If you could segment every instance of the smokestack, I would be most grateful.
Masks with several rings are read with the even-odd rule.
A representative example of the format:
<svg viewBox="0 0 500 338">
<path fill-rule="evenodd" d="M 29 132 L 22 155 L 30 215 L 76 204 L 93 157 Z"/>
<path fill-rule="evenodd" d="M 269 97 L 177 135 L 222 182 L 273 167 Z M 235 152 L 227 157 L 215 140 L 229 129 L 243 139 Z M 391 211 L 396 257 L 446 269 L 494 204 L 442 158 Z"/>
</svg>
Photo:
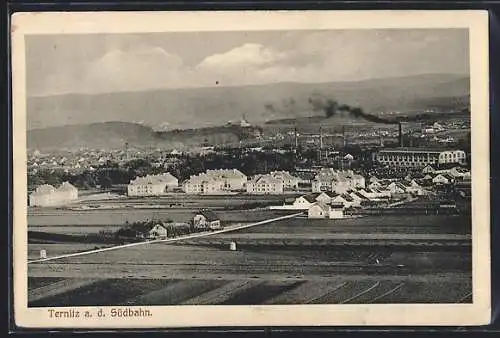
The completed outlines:
<svg viewBox="0 0 500 338">
<path fill-rule="evenodd" d="M 297 128 L 295 126 L 294 131 L 294 142 L 295 152 L 297 152 L 298 144 Z"/>
<path fill-rule="evenodd" d="M 400 121 L 398 124 L 398 131 L 399 143 L 400 147 L 403 147 L 404 146 L 403 141 L 402 124 Z"/>
</svg>

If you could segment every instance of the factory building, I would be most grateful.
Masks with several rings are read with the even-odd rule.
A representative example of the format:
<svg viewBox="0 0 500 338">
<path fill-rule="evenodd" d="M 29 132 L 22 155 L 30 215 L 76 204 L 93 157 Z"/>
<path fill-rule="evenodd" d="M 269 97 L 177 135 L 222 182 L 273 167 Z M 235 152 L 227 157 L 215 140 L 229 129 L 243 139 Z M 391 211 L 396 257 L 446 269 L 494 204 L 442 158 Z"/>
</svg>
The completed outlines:
<svg viewBox="0 0 500 338">
<path fill-rule="evenodd" d="M 423 168 L 430 165 L 436 166 L 453 163 L 462 165 L 466 164 L 466 153 L 462 150 L 443 150 L 435 149 L 413 148 L 396 148 L 394 149 L 383 149 L 374 154 L 374 161 L 380 164 L 385 165 L 399 167 L 419 167 Z"/>
</svg>

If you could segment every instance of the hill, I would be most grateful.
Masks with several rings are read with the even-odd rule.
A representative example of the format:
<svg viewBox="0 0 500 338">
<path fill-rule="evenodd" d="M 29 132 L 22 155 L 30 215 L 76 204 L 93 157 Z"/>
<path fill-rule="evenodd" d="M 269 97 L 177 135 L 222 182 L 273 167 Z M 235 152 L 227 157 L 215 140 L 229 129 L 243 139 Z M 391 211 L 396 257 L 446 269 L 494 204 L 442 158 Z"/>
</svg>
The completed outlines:
<svg viewBox="0 0 500 338">
<path fill-rule="evenodd" d="M 41 150 L 89 148 L 94 149 L 122 149 L 127 142 L 130 146 L 145 147 L 165 147 L 180 148 L 192 146 L 199 146 L 205 144 L 217 144 L 232 143 L 252 137 L 255 133 L 261 131 L 259 127 L 243 128 L 236 125 L 231 125 L 196 129 L 176 130 L 161 132 L 155 131 L 149 127 L 138 124 L 126 122 L 105 122 L 82 125 L 61 126 L 29 130 L 27 136 L 28 148 Z"/>
<path fill-rule="evenodd" d="M 27 104 L 29 129 L 42 128 L 65 125 L 87 124 L 112 121 L 134 122 L 143 121 L 149 126 L 167 125 L 172 129 L 184 129 L 223 125 L 228 121 L 240 120 L 244 113 L 250 122 L 257 123 L 277 119 L 312 116 L 309 100 L 312 95 L 319 94 L 349 105 L 362 107 L 366 111 L 395 111 L 408 112 L 433 108 L 446 109 L 458 104 L 468 104 L 469 88 L 469 78 L 457 75 L 441 74 L 429 74 L 424 75 L 397 78 L 377 79 L 355 82 L 338 82 L 313 84 L 295 83 L 282 83 L 269 85 L 230 87 L 219 87 L 138 92 L 124 92 L 94 95 L 74 94 L 44 97 L 29 97 Z"/>
</svg>

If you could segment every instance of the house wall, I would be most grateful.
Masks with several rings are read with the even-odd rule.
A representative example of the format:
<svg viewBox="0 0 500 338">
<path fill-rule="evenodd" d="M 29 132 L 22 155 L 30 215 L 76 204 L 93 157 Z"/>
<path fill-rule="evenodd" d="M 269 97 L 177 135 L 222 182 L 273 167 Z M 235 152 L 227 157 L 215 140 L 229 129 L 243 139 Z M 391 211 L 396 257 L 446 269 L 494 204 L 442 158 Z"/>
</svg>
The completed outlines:
<svg viewBox="0 0 500 338">
<path fill-rule="evenodd" d="M 195 215 L 193 219 L 193 224 L 195 228 L 202 228 L 206 227 L 206 218 L 202 215 Z"/>
<path fill-rule="evenodd" d="M 316 199 L 316 201 L 326 204 L 330 204 L 332 201 L 331 197 L 329 197 L 329 196 L 325 194 L 323 194 L 319 195 Z"/>
<path fill-rule="evenodd" d="M 312 183 L 312 191 L 313 193 L 317 193 L 325 191 L 332 191 L 332 181 L 328 180 L 329 181 L 323 180 L 313 180 Z"/>
<path fill-rule="evenodd" d="M 294 201 L 293 206 L 299 209 L 304 209 L 304 210 L 309 208 L 313 203 L 312 203 L 308 201 L 303 197 L 299 197 Z"/>
<path fill-rule="evenodd" d="M 329 218 L 332 219 L 337 219 L 344 218 L 344 216 L 343 209 L 331 209 L 329 213 Z"/>
<path fill-rule="evenodd" d="M 34 193 L 29 196 L 29 202 L 30 206 L 42 206 L 40 207 L 49 206 L 54 206 L 63 205 L 69 203 L 78 199 L 78 191 L 75 187 L 75 189 L 57 190 L 43 194 Z"/>
<path fill-rule="evenodd" d="M 152 229 L 150 230 L 148 234 L 149 238 L 167 237 L 168 234 L 168 230 L 162 226 L 157 225 Z"/>
<path fill-rule="evenodd" d="M 267 182 L 263 181 L 261 182 L 248 182 L 246 186 L 246 189 L 247 193 L 256 194 L 282 194 L 284 191 L 284 185 L 281 181 L 281 183 L 275 182 Z"/>
<path fill-rule="evenodd" d="M 308 210 L 308 218 L 327 218 L 328 216 L 328 211 L 324 210 L 320 206 L 316 205 L 312 205 Z"/>
<path fill-rule="evenodd" d="M 127 187 L 127 191 L 129 196 L 157 196 L 165 194 L 166 190 L 166 183 L 161 182 L 163 183 L 145 184 L 129 184 Z"/>
</svg>

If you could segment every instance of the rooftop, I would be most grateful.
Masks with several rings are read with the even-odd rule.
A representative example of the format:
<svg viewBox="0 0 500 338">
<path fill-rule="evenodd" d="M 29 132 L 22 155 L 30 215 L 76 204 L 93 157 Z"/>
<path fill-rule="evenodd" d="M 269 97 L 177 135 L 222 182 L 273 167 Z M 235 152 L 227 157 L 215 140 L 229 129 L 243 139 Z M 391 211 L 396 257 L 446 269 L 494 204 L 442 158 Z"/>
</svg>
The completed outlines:
<svg viewBox="0 0 500 338">
<path fill-rule="evenodd" d="M 398 148 L 382 149 L 378 151 L 381 152 L 422 152 L 439 153 L 447 151 L 457 151 L 461 149 L 448 149 L 428 148 L 416 148 L 404 147 L 400 147 Z"/>
</svg>

